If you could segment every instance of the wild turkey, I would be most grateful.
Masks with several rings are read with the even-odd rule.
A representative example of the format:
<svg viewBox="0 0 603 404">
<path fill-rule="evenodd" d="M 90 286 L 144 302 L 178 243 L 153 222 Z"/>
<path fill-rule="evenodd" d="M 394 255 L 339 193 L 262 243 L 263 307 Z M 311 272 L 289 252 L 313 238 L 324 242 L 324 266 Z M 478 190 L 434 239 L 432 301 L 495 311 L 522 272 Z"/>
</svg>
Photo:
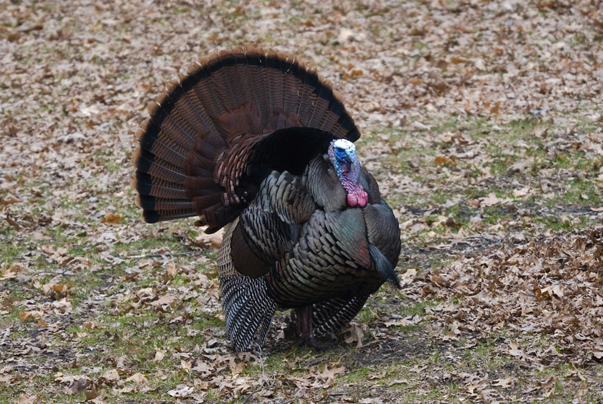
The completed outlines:
<svg viewBox="0 0 603 404">
<path fill-rule="evenodd" d="M 140 193 L 136 203 L 143 209 L 143 218 L 150 223 L 198 215 L 208 234 L 228 225 L 218 259 L 221 296 L 226 319 L 226 332 L 236 351 L 248 350 L 254 341 L 262 344 L 276 309 L 295 309 L 299 334 L 304 344 L 317 346 L 314 336 L 337 331 L 360 311 L 369 296 L 387 280 L 400 287 L 394 270 L 401 249 L 398 223 L 391 210 L 381 197 L 376 181 L 359 163 L 353 142 L 360 137 L 359 131 L 328 83 L 290 57 L 274 52 L 248 48 L 223 52 L 199 61 L 149 107 L 150 118 L 145 121 L 137 135 L 140 145 L 133 158 L 136 170 L 132 186 Z"/>
</svg>

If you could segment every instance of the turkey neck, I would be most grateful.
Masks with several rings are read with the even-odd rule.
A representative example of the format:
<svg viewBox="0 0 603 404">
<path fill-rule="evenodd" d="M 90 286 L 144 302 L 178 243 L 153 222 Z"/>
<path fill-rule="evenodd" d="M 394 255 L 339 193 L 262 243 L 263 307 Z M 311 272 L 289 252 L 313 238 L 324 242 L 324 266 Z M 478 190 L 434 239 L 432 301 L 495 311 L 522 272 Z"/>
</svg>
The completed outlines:
<svg viewBox="0 0 603 404">
<path fill-rule="evenodd" d="M 345 190 L 347 194 L 347 204 L 351 207 L 357 206 L 361 207 L 365 207 L 368 201 L 368 195 L 360 183 L 360 164 L 356 154 L 354 144 L 344 139 L 336 139 L 330 142 L 328 153 L 328 157 L 336 172 L 338 179 Z"/>
</svg>

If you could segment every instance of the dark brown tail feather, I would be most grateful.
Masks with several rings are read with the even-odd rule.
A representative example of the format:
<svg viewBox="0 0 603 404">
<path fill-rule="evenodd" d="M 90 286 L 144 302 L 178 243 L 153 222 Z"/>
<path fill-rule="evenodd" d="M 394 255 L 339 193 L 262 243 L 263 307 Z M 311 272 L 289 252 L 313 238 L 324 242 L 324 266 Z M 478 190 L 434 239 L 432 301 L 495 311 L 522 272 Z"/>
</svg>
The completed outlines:
<svg viewBox="0 0 603 404">
<path fill-rule="evenodd" d="M 290 56 L 255 48 L 240 48 L 230 51 L 222 51 L 201 60 L 189 68 L 188 74 L 169 84 L 165 93 L 149 106 L 149 119 L 144 122 L 137 135 L 140 145 L 132 158 L 137 170 L 132 184 L 140 196 L 138 201 L 143 210 L 143 216 L 147 223 L 199 215 L 202 224 L 210 225 L 208 231 L 216 231 L 235 218 L 247 205 L 253 195 L 248 193 L 249 188 L 242 185 L 245 179 L 250 151 L 255 143 L 276 130 L 304 126 L 320 129 L 334 136 L 354 141 L 360 137 L 359 132 L 340 99 L 333 91 L 330 84 Z"/>
</svg>

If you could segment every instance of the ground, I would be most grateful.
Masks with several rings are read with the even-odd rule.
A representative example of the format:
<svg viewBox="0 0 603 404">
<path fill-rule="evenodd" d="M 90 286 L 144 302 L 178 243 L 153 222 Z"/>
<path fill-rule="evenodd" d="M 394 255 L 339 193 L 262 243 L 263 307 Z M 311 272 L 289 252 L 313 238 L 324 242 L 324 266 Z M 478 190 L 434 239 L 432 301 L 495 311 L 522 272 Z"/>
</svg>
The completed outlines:
<svg viewBox="0 0 603 404">
<path fill-rule="evenodd" d="M 322 403 L 603 402 L 603 204 L 601 200 L 603 181 L 603 11 L 598 1 L 378 1 L 219 1 L 0 1 L 0 370 L 0 403 L 79 402 L 85 399 L 97 403 L 218 402 Z M 402 228 L 403 250 L 397 270 L 404 286 L 401 292 L 387 286 L 373 296 L 354 322 L 332 339 L 332 347 L 321 353 L 299 347 L 287 332 L 287 313 L 280 313 L 261 352 L 234 355 L 225 339 L 216 275 L 215 248 L 220 238 L 209 238 L 189 220 L 151 225 L 142 222 L 130 184 L 134 133 L 146 116 L 146 105 L 201 55 L 240 45 L 258 45 L 294 55 L 332 82 L 363 132 L 358 145 L 362 162 L 376 177 Z"/>
</svg>

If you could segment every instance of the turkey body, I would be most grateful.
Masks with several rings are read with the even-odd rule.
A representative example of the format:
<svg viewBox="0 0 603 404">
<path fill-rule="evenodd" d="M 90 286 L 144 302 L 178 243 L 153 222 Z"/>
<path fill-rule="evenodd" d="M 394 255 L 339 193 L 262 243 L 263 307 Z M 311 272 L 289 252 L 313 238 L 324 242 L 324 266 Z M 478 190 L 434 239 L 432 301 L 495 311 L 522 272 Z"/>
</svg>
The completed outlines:
<svg viewBox="0 0 603 404">
<path fill-rule="evenodd" d="M 325 81 L 290 57 L 272 52 L 249 48 L 223 52 L 198 62 L 149 108 L 150 117 L 138 133 L 140 146 L 134 156 L 136 172 L 133 182 L 146 222 L 154 222 L 198 215 L 209 233 L 227 226 L 218 256 L 219 274 L 227 334 L 236 351 L 249 350 L 254 341 L 262 345 L 276 309 L 296 309 L 299 333 L 306 344 L 314 346 L 314 337 L 338 330 L 361 310 L 369 296 L 388 280 L 399 287 L 394 269 L 400 252 L 400 234 L 397 220 L 381 196 L 376 181 L 358 162 L 352 142 L 359 138 L 359 132 L 340 100 Z"/>
</svg>

